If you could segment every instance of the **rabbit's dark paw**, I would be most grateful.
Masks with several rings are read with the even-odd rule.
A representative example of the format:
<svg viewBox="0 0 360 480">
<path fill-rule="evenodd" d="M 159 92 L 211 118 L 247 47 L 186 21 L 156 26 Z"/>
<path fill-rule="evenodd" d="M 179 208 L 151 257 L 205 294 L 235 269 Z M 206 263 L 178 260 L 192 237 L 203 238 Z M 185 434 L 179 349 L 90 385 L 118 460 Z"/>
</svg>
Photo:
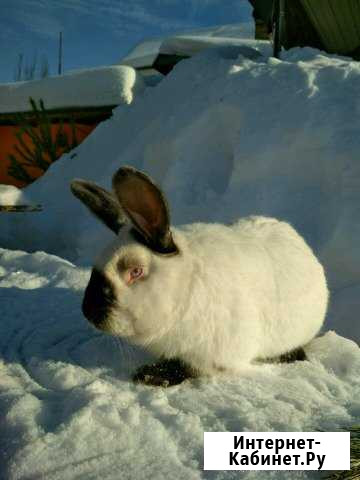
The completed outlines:
<svg viewBox="0 0 360 480">
<path fill-rule="evenodd" d="M 154 386 L 168 387 L 176 385 L 181 383 L 188 378 L 194 378 L 197 376 L 195 370 L 180 360 L 175 358 L 173 359 L 163 359 L 158 362 L 138 368 L 132 378 L 135 383 L 142 383 Z"/>
<path fill-rule="evenodd" d="M 287 353 L 280 355 L 279 360 L 280 363 L 291 363 L 297 361 L 303 361 L 307 360 L 307 357 L 305 352 L 303 348 L 299 347 Z"/>
<path fill-rule="evenodd" d="M 270 357 L 261 358 L 257 359 L 257 362 L 262 363 L 292 363 L 298 361 L 304 361 L 308 360 L 308 359 L 304 350 L 303 347 L 298 347 L 286 353 L 282 354 L 278 356 L 269 358 Z"/>
</svg>

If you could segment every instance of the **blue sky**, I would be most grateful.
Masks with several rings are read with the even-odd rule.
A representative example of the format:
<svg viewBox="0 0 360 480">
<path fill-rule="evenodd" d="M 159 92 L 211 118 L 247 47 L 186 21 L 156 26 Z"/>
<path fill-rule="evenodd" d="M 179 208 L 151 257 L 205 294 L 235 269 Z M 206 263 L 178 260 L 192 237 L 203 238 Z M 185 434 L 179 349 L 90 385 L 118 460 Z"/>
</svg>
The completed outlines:
<svg viewBox="0 0 360 480">
<path fill-rule="evenodd" d="M 145 39 L 213 25 L 246 22 L 250 21 L 251 9 L 247 0 L 28 0 L 0 0 L 0 82 L 13 82 L 14 71 L 19 53 L 23 53 L 29 63 L 36 53 L 40 63 L 42 56 L 46 55 L 49 61 L 52 75 L 57 72 L 57 55 L 59 30 L 63 32 L 64 70 L 117 63 L 135 44 Z"/>
</svg>

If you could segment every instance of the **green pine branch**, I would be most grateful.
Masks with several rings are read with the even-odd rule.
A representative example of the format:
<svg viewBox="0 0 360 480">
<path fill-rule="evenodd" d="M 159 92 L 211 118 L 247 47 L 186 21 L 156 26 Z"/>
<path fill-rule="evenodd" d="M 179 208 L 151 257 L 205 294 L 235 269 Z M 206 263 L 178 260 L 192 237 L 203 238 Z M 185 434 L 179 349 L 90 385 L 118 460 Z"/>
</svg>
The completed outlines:
<svg viewBox="0 0 360 480">
<path fill-rule="evenodd" d="M 51 132 L 51 121 L 42 99 L 37 103 L 31 96 L 29 100 L 32 112 L 31 116 L 24 114 L 16 114 L 15 119 L 16 123 L 20 128 L 16 134 L 17 144 L 13 146 L 16 153 L 9 155 L 10 165 L 7 173 L 14 178 L 23 182 L 29 183 L 34 180 L 24 167 L 36 167 L 45 172 L 52 162 L 56 161 L 58 157 L 58 152 L 66 153 L 77 147 L 79 143 L 76 134 L 76 125 L 74 120 L 71 116 L 65 122 L 70 124 L 71 129 L 71 133 L 66 133 L 64 129 L 64 120 L 59 123 L 59 127 L 54 139 Z M 26 142 L 26 138 L 31 140 L 32 148 Z"/>
</svg>

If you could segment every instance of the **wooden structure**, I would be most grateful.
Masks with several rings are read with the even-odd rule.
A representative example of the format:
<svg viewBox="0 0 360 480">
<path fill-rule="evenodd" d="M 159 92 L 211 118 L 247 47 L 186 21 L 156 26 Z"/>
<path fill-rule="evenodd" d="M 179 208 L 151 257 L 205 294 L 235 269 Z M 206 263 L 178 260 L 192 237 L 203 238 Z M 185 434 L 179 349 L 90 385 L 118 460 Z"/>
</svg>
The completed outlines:
<svg viewBox="0 0 360 480">
<path fill-rule="evenodd" d="M 253 12 L 256 28 L 256 38 L 272 38 L 274 43 L 274 55 L 278 56 L 281 48 L 289 49 L 293 47 L 301 47 L 308 46 L 321 49 L 329 53 L 334 53 L 360 59 L 360 0 L 249 0 L 253 7 Z"/>
<path fill-rule="evenodd" d="M 26 213 L 39 212 L 43 210 L 42 206 L 40 205 L 33 205 L 35 206 L 27 205 L 0 205 L 0 213 L 4 212 L 7 213 Z"/>
<path fill-rule="evenodd" d="M 351 56 L 355 58 L 359 58 L 360 50 L 360 0 L 301 0 L 302 5 L 307 15 L 318 34 L 324 47 L 328 52 L 342 54 Z"/>
</svg>

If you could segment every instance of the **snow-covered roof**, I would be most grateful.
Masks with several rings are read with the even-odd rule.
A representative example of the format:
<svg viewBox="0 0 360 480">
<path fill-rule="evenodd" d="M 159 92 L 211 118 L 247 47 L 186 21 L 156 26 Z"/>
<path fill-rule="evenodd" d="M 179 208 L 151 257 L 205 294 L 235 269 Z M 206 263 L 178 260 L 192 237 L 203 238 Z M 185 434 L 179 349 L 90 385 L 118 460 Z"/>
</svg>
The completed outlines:
<svg viewBox="0 0 360 480">
<path fill-rule="evenodd" d="M 75 71 L 59 76 L 49 77 L 44 79 L 4 84 L 0 84 L 0 113 L 22 112 L 30 110 L 29 96 L 36 100 L 43 99 L 46 109 L 62 109 L 74 107 L 86 107 L 109 106 L 131 103 L 135 94 L 144 88 L 143 78 L 131 66 L 109 66 Z"/>
<path fill-rule="evenodd" d="M 138 69 L 148 68 L 152 66 L 159 54 L 168 55 L 174 55 L 182 57 L 188 57 L 208 48 L 231 47 L 245 47 L 244 53 L 248 47 L 258 51 L 269 52 L 269 42 L 262 42 L 251 40 L 250 37 L 253 37 L 252 24 L 243 24 L 224 25 L 204 28 L 200 30 L 195 30 L 189 33 L 178 34 L 167 37 L 152 39 L 142 42 L 129 52 L 119 63 L 126 65 L 130 65 Z M 250 51 L 247 52 L 252 55 Z"/>
<path fill-rule="evenodd" d="M 135 68 L 142 68 L 147 66 L 151 66 L 154 62 L 159 52 L 163 39 L 153 39 L 141 43 L 134 47 L 125 57 L 121 59 L 120 63 L 124 65 L 130 65 Z"/>
<path fill-rule="evenodd" d="M 249 55 L 249 58 L 253 58 L 265 50 L 264 54 L 270 52 L 269 43 L 270 42 L 238 38 L 224 37 L 200 36 L 193 36 L 175 36 L 164 40 L 160 46 L 159 53 L 169 55 L 192 56 L 206 49 L 213 48 L 224 48 L 229 47 L 241 49 L 238 51 L 243 53 L 245 55 Z"/>
</svg>

